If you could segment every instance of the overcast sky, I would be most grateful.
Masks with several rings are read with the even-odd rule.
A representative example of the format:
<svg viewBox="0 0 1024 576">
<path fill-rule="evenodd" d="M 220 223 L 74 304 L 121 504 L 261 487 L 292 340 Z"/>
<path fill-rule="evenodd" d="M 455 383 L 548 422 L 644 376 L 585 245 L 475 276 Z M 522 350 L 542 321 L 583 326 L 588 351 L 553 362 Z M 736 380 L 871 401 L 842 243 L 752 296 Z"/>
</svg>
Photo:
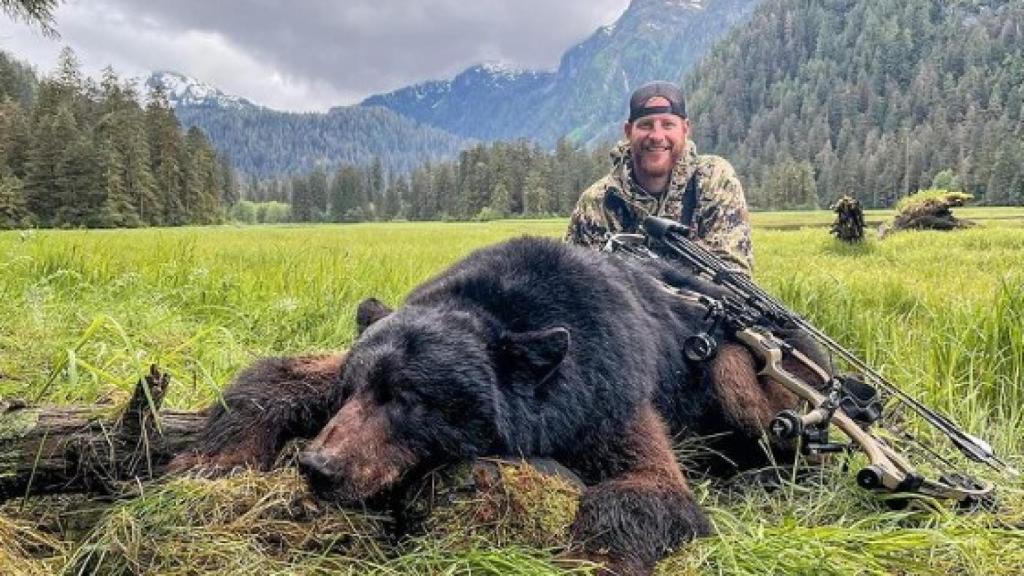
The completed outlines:
<svg viewBox="0 0 1024 576">
<path fill-rule="evenodd" d="M 93 76 L 108 63 L 122 76 L 141 76 L 155 70 L 177 71 L 272 108 L 292 110 L 325 110 L 333 105 L 352 104 L 371 94 L 388 91 L 425 80 L 448 78 L 469 66 L 484 61 L 499 61 L 518 68 L 553 69 L 563 51 L 590 35 L 598 27 L 613 22 L 628 4 L 626 0 L 239 0 L 70 0 L 58 9 L 55 20 L 61 39 L 49 40 L 27 25 L 13 22 L 0 12 L 0 48 L 34 65 L 43 74 L 53 70 L 60 47 L 67 44 L 75 50 L 86 72 Z"/>
</svg>

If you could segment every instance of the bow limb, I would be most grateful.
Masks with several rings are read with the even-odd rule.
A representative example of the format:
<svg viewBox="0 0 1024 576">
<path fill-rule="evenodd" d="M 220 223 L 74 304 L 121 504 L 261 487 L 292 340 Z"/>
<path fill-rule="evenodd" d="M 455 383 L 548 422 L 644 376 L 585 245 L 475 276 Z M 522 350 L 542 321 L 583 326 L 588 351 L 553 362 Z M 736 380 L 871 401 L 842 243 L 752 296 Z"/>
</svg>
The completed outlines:
<svg viewBox="0 0 1024 576">
<path fill-rule="evenodd" d="M 760 374 L 769 377 L 811 405 L 813 409 L 798 418 L 798 426 L 813 426 L 828 423 L 836 426 L 867 455 L 870 464 L 857 473 L 857 483 L 864 488 L 897 492 L 915 492 L 939 498 L 947 498 L 965 502 L 979 499 L 990 493 L 993 488 L 992 483 L 971 481 L 972 486 L 960 486 L 946 479 L 933 480 L 924 478 L 907 458 L 857 423 L 842 411 L 827 407 L 829 398 L 781 366 L 784 354 L 788 353 L 825 381 L 832 379 L 826 371 L 798 351 L 792 350 L 773 335 L 751 328 L 736 331 L 736 337 L 760 358 L 763 365 Z"/>
</svg>

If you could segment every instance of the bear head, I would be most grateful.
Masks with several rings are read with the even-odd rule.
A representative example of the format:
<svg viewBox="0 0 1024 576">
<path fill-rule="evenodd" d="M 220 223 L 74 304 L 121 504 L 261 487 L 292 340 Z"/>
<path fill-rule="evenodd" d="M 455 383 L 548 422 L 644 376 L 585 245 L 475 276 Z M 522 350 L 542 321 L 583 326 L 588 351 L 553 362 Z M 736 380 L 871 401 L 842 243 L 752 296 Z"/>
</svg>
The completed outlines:
<svg viewBox="0 0 1024 576">
<path fill-rule="evenodd" d="M 348 354 L 341 381 L 342 406 L 299 457 L 299 467 L 319 497 L 342 504 L 364 502 L 382 494 L 410 473 L 481 455 L 514 452 L 514 416 L 509 413 L 510 396 L 535 396 L 557 373 L 569 350 L 569 332 L 564 326 L 521 332 L 505 330 L 484 313 L 452 306 L 406 306 L 395 313 L 373 298 L 360 304 L 357 314 L 358 338 Z"/>
</svg>

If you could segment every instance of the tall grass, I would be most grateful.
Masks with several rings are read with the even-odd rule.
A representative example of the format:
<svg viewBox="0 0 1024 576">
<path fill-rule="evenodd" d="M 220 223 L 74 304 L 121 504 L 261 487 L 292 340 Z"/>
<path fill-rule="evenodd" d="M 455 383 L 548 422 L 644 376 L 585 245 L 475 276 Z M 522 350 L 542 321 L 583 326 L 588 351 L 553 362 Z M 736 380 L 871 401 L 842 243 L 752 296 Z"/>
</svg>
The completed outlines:
<svg viewBox="0 0 1024 576">
<path fill-rule="evenodd" d="M 183 409 L 208 404 L 238 370 L 258 356 L 342 349 L 353 341 L 355 305 L 371 295 L 397 305 L 411 288 L 476 248 L 522 234 L 560 236 L 566 223 L 551 220 L 485 223 L 229 227 L 114 231 L 0 232 L 0 395 L 57 403 L 115 401 L 125 398 L 144 367 L 156 361 L 175 377 L 167 404 Z M 755 214 L 756 278 L 762 285 L 885 373 L 893 381 L 987 439 L 1019 465 L 1024 412 L 1024 211 L 974 209 L 957 214 L 982 221 L 982 227 L 953 233 L 909 232 L 855 246 L 839 245 L 825 231 L 830 213 Z M 39 503 L 0 509 L 0 573 L 81 573 L 228 573 L 529 574 L 558 572 L 550 550 L 507 536 L 508 525 L 423 538 L 397 547 L 378 536 L 373 522 L 359 523 L 347 514 L 314 506 L 292 475 L 280 473 L 218 481 L 182 480 L 144 489 L 140 496 L 117 503 Z M 999 514 L 955 515 L 938 503 L 898 514 L 855 487 L 849 473 L 837 466 L 828 468 L 816 483 L 786 484 L 777 491 L 698 480 L 694 489 L 709 508 L 720 535 L 688 545 L 662 564 L 664 574 L 881 574 L 906 573 L 1010 574 L 1024 572 L 1024 540 L 1012 526 L 1024 523 L 1024 486 L 1018 481 L 1003 486 Z M 564 537 L 564 517 L 560 526 L 524 521 L 523 526 L 546 526 L 555 542 Z M 79 530 L 68 530 L 68 517 L 78 518 Z"/>
</svg>

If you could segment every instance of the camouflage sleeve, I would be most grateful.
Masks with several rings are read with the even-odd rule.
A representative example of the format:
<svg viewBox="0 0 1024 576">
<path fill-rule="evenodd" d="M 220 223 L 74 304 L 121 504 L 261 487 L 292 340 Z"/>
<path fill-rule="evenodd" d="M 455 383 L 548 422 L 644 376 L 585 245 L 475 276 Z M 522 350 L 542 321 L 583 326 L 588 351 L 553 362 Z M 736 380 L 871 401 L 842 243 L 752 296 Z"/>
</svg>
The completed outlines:
<svg viewBox="0 0 1024 576">
<path fill-rule="evenodd" d="M 742 187 L 731 165 L 723 159 L 711 156 L 706 176 L 701 179 L 701 190 L 702 206 L 698 215 L 698 234 L 704 244 L 713 250 L 717 255 L 751 273 L 753 269 L 753 254 L 749 214 Z"/>
<path fill-rule="evenodd" d="M 609 229 L 602 205 L 603 188 L 599 181 L 581 195 L 572 213 L 567 231 L 564 238 L 565 242 L 591 248 L 599 249 L 603 247 L 608 237 Z"/>
</svg>

